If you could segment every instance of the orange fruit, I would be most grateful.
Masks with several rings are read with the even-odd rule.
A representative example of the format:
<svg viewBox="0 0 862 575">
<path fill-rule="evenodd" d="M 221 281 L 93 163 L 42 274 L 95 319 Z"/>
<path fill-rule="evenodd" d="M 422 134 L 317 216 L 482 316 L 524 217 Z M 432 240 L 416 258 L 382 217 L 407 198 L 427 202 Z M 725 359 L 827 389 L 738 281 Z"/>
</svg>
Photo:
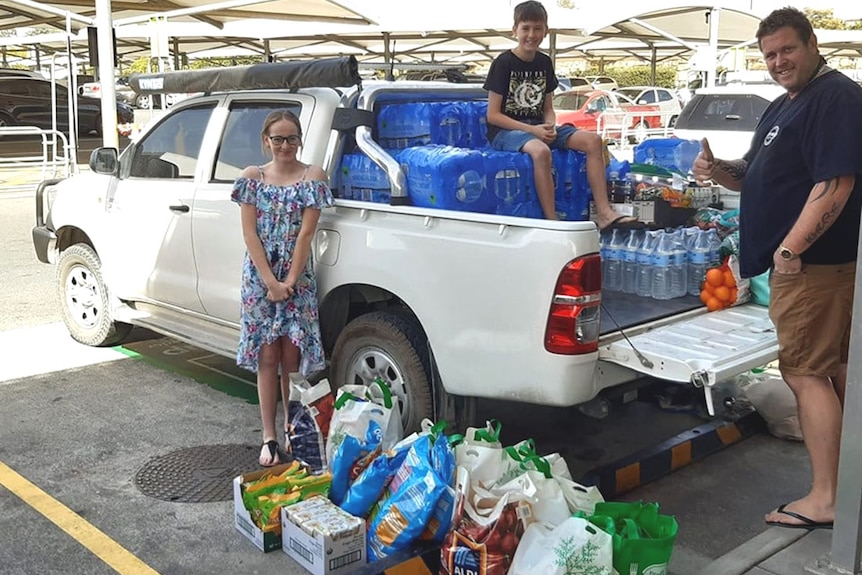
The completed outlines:
<svg viewBox="0 0 862 575">
<path fill-rule="evenodd" d="M 724 284 L 724 272 L 719 268 L 713 268 L 708 270 L 706 274 L 706 282 L 711 285 L 716 287 Z"/>
<path fill-rule="evenodd" d="M 724 307 L 724 303 L 715 297 L 711 297 L 706 303 L 707 309 L 710 311 L 716 311 L 721 309 Z"/>
<path fill-rule="evenodd" d="M 700 294 L 700 300 L 705 304 L 707 303 L 709 299 L 713 297 L 711 293 L 706 289 L 703 289 Z"/>
<path fill-rule="evenodd" d="M 714 292 L 715 286 L 706 281 L 704 281 L 702 285 L 702 290 L 704 290 L 711 296 L 712 296 Z"/>
<path fill-rule="evenodd" d="M 728 304 L 731 300 L 731 291 L 729 287 L 723 285 L 715 288 L 714 291 L 714 297 L 719 300 Z"/>
<path fill-rule="evenodd" d="M 724 279 L 723 284 L 729 287 L 733 287 L 736 286 L 736 281 L 734 276 L 731 270 L 726 270 L 722 273 L 724 274 Z"/>
</svg>

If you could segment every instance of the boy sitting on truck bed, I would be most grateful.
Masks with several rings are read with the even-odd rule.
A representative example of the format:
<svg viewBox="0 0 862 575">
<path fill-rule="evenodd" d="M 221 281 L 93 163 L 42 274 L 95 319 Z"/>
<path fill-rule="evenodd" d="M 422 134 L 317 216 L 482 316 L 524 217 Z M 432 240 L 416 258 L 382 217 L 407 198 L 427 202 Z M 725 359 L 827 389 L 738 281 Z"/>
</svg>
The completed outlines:
<svg viewBox="0 0 862 575">
<path fill-rule="evenodd" d="M 513 32 L 518 42 L 517 47 L 501 54 L 492 63 L 483 87 L 488 91 L 487 136 L 493 148 L 503 151 L 521 151 L 530 155 L 534 166 L 534 179 L 538 197 L 545 219 L 556 220 L 551 148 L 572 149 L 586 153 L 587 179 L 592 191 L 597 213 L 597 222 L 600 230 L 615 225 L 635 222 L 634 218 L 621 216 L 612 210 L 608 197 L 602 139 L 597 133 L 578 131 L 571 125 L 556 126 L 552 95 L 558 83 L 551 58 L 537 50 L 548 31 L 546 10 L 539 1 L 529 0 L 515 6 Z"/>
</svg>

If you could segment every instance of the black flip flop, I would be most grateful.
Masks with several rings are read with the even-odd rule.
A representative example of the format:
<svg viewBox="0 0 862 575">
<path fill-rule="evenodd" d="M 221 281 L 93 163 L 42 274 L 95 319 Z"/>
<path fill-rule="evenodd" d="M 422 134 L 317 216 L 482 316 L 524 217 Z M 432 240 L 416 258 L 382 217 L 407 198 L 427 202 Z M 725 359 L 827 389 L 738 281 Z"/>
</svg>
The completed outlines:
<svg viewBox="0 0 862 575">
<path fill-rule="evenodd" d="M 812 530 L 817 529 L 833 529 L 833 522 L 818 522 L 798 513 L 791 511 L 785 509 L 788 504 L 783 504 L 777 508 L 776 512 L 796 519 L 803 522 L 799 524 L 792 524 L 775 521 L 765 521 L 768 525 L 787 528 Z"/>
<path fill-rule="evenodd" d="M 273 467 L 277 465 L 281 464 L 279 456 L 279 445 L 277 440 L 270 440 L 263 443 L 261 447 L 265 447 L 269 450 L 271 464 L 267 465 L 259 462 L 262 467 Z"/>
</svg>

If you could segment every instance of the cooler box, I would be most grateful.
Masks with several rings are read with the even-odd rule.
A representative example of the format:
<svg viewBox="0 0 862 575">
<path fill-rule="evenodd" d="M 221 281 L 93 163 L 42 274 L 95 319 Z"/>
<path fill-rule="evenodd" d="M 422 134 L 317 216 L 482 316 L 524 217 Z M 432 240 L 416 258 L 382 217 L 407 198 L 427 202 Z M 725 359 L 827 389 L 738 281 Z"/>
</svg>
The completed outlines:
<svg viewBox="0 0 862 575">
<path fill-rule="evenodd" d="M 475 150 L 436 145 L 408 148 L 398 153 L 396 157 L 405 173 L 407 182 L 408 194 L 414 206 L 484 213 L 494 213 L 496 201 L 493 195 L 487 190 L 484 175 L 486 171 L 483 154 Z"/>
<path fill-rule="evenodd" d="M 370 158 L 363 154 L 345 154 L 342 158 L 341 168 L 339 176 L 339 198 L 390 204 L 391 184 L 385 171 L 375 164 Z"/>
</svg>

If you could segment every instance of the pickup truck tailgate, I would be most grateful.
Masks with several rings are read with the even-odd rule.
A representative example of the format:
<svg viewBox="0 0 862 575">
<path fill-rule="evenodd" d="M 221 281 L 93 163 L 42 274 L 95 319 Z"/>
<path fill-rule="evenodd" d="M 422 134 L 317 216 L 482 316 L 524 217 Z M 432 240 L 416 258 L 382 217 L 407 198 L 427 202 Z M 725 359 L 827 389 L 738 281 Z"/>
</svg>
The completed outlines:
<svg viewBox="0 0 862 575">
<path fill-rule="evenodd" d="M 647 375 L 669 381 L 691 383 L 705 388 L 709 410 L 712 414 L 710 387 L 716 383 L 730 378 L 752 368 L 764 365 L 777 358 L 778 344 L 774 326 L 768 316 L 768 309 L 754 304 L 746 304 L 714 312 L 704 313 L 629 336 L 628 340 L 620 338 L 606 344 L 600 344 L 599 359 L 617 364 Z"/>
</svg>

